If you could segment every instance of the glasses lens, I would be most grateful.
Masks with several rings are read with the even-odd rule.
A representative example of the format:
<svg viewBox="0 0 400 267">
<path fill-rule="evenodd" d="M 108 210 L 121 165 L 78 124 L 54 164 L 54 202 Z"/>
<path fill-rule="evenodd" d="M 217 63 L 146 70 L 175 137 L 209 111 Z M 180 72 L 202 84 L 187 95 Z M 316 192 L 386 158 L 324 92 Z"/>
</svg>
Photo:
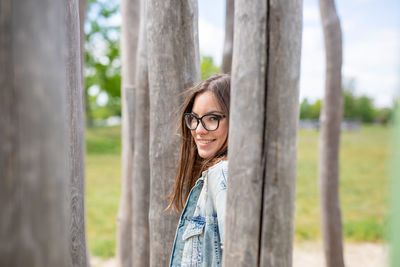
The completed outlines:
<svg viewBox="0 0 400 267">
<path fill-rule="evenodd" d="M 204 118 L 202 119 L 205 125 L 205 128 L 210 131 L 213 131 L 217 129 L 219 124 L 220 117 L 212 114 L 202 117 Z"/>
<path fill-rule="evenodd" d="M 187 126 L 190 130 L 193 130 L 197 128 L 197 120 L 194 116 L 190 114 L 187 114 L 183 117 L 185 118 L 185 122 Z"/>
</svg>

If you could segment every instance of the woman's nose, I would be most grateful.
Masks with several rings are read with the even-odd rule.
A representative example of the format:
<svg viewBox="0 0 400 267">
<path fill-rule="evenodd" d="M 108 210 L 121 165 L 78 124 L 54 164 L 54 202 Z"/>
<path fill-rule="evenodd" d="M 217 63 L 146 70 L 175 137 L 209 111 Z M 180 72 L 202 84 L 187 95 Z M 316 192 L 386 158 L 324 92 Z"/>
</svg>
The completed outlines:
<svg viewBox="0 0 400 267">
<path fill-rule="evenodd" d="M 201 122 L 200 122 L 196 129 L 196 133 L 199 134 L 206 134 L 208 132 L 204 127 Z"/>
</svg>

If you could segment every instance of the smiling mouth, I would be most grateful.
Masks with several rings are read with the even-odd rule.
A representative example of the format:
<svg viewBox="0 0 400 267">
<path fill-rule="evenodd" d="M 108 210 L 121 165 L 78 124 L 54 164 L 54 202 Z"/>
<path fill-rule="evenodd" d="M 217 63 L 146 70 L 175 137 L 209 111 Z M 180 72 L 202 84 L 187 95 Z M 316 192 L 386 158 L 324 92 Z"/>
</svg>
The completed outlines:
<svg viewBox="0 0 400 267">
<path fill-rule="evenodd" d="M 211 140 L 198 140 L 198 143 L 201 144 L 205 145 L 210 143 L 214 141 L 215 139 Z"/>
</svg>

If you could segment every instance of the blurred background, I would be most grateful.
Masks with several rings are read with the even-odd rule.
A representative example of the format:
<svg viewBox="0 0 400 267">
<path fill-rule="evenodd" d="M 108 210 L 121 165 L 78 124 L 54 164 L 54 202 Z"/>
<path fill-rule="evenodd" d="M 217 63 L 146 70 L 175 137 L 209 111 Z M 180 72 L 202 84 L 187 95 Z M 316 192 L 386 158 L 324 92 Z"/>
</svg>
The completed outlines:
<svg viewBox="0 0 400 267">
<path fill-rule="evenodd" d="M 399 101 L 400 47 L 400 2 L 395 0 L 380 1 L 376 0 L 336 0 L 337 10 L 342 23 L 344 60 L 343 69 L 344 108 L 340 152 L 340 199 L 342 210 L 344 239 L 347 247 L 358 253 L 357 246 L 368 255 L 385 255 L 388 211 L 387 206 L 388 180 L 392 142 L 392 130 L 395 108 Z M 85 54 L 87 146 L 86 167 L 86 193 L 88 241 L 91 254 L 104 259 L 115 256 L 116 234 L 116 221 L 121 189 L 121 92 L 120 30 L 121 18 L 118 0 L 89 0 L 85 29 L 86 39 Z M 317 172 L 318 158 L 319 114 L 324 91 L 325 71 L 325 58 L 322 28 L 317 0 L 304 0 L 303 13 L 303 32 L 300 95 L 300 120 L 299 127 L 295 235 L 296 251 L 321 251 L 321 239 Z M 202 80 L 220 71 L 224 38 L 225 1 L 199 0 L 199 34 Z M 295 253 L 295 258 L 308 256 Z"/>
</svg>

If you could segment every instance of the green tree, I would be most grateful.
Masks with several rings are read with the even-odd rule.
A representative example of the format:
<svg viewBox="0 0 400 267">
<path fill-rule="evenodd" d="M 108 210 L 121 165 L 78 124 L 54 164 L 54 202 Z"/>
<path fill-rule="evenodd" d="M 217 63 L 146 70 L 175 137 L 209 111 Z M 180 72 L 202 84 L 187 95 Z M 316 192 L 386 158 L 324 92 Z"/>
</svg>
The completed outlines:
<svg viewBox="0 0 400 267">
<path fill-rule="evenodd" d="M 303 119 L 308 119 L 310 118 L 311 104 L 309 103 L 307 98 L 304 98 L 300 105 L 300 119 L 305 120 Z"/>
<path fill-rule="evenodd" d="M 304 98 L 300 105 L 300 119 L 305 120 L 305 119 L 318 120 L 320 115 L 321 107 L 321 100 L 318 100 L 311 104 L 308 100 L 307 98 Z"/>
<path fill-rule="evenodd" d="M 375 121 L 383 125 L 386 125 L 390 123 L 393 119 L 393 109 L 391 108 L 386 107 L 386 108 L 377 109 L 376 112 Z"/>
<path fill-rule="evenodd" d="M 201 59 L 201 78 L 202 80 L 206 79 L 211 76 L 220 72 L 220 68 L 214 64 L 212 57 L 206 56 L 202 56 Z"/>
<path fill-rule="evenodd" d="M 358 117 L 362 122 L 367 123 L 371 123 L 374 121 L 376 112 L 373 104 L 373 100 L 370 98 L 366 96 L 362 96 L 356 99 L 356 108 Z"/>
<path fill-rule="evenodd" d="M 118 3 L 114 1 L 100 1 L 90 0 L 88 8 L 87 18 L 85 26 L 86 39 L 85 52 L 85 66 L 86 88 L 85 87 L 87 123 L 91 126 L 93 119 L 103 119 L 113 115 L 121 116 L 120 90 L 121 86 L 121 66 L 119 57 L 120 53 L 120 46 L 119 42 L 120 36 L 120 26 L 112 22 L 119 13 L 118 9 L 119 7 Z M 103 105 L 99 105 L 98 101 L 100 96 L 107 100 Z"/>
<path fill-rule="evenodd" d="M 356 119 L 357 117 L 356 102 L 356 98 L 352 90 L 347 90 L 346 88 L 343 92 L 343 118 L 348 119 Z"/>
<path fill-rule="evenodd" d="M 309 113 L 309 119 L 319 119 L 321 110 L 321 105 L 322 101 L 321 100 L 317 100 L 313 105 L 312 103 Z"/>
</svg>

